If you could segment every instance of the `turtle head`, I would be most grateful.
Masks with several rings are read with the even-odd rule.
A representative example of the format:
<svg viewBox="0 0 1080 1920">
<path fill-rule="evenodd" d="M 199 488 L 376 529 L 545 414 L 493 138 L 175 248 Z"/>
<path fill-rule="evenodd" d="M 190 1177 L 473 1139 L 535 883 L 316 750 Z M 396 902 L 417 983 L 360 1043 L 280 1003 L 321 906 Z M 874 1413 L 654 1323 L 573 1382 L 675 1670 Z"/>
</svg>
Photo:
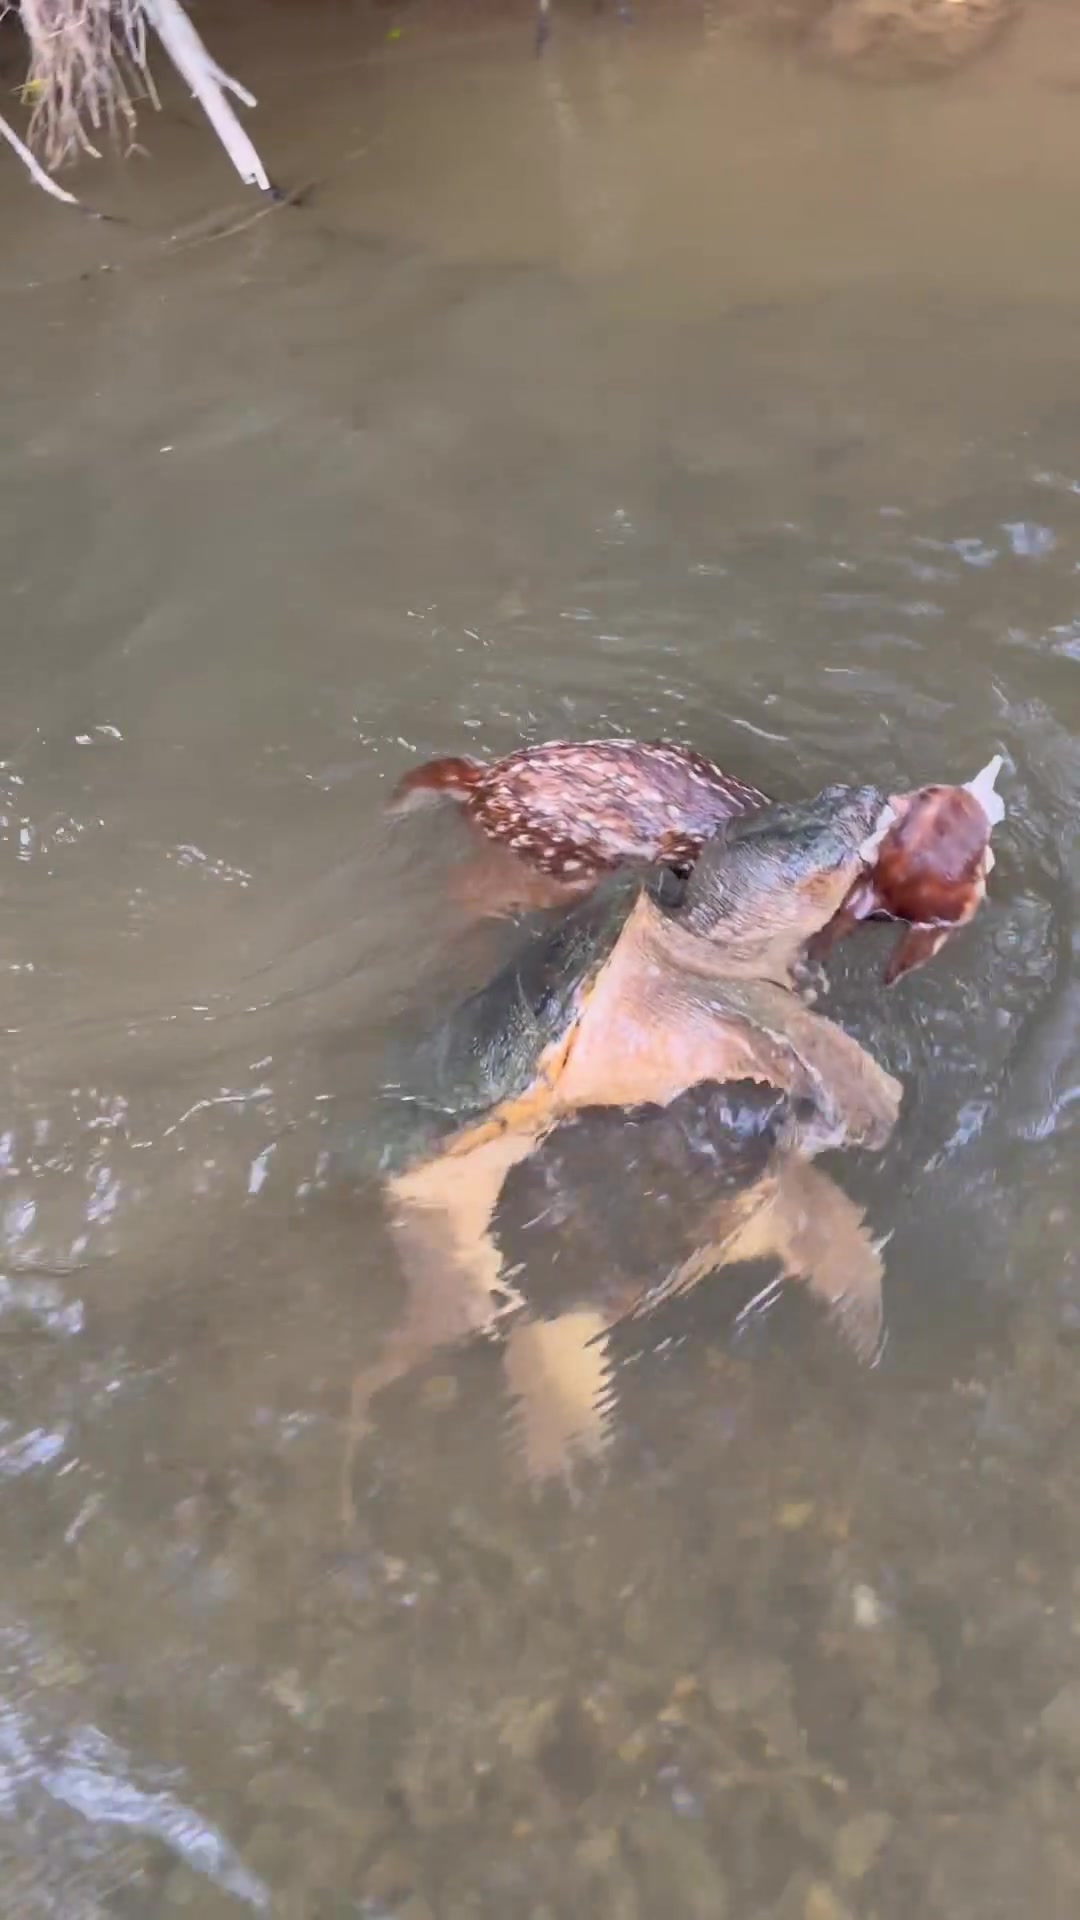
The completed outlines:
<svg viewBox="0 0 1080 1920">
<path fill-rule="evenodd" d="M 864 866 L 863 848 L 885 809 L 885 797 L 877 788 L 832 785 L 808 802 L 776 805 L 731 819 L 705 844 L 691 874 L 677 920 L 686 930 L 740 954 L 768 951 L 771 972 L 788 970 L 804 944 L 830 921 Z"/>
</svg>

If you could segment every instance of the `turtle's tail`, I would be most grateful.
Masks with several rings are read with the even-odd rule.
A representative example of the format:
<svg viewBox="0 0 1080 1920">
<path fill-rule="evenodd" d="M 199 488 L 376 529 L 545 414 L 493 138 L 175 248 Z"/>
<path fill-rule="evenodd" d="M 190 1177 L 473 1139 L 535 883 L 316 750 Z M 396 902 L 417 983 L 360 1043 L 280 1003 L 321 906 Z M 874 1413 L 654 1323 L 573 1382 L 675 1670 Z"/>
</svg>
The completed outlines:
<svg viewBox="0 0 1080 1920">
<path fill-rule="evenodd" d="M 446 796 L 463 801 L 485 772 L 483 764 L 465 757 L 448 756 L 432 760 L 409 772 L 399 781 L 389 804 L 391 812 L 402 813 L 433 803 Z"/>
</svg>

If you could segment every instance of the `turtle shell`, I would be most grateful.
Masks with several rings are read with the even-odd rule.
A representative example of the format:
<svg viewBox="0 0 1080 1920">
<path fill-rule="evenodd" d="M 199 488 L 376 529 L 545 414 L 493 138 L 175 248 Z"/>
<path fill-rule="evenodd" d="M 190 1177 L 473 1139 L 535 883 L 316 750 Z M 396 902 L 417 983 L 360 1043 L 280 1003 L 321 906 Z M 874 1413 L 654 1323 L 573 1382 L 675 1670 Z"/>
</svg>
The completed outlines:
<svg viewBox="0 0 1080 1920">
<path fill-rule="evenodd" d="M 588 1109 L 561 1124 L 507 1177 L 496 1224 L 505 1265 L 514 1275 L 519 1296 L 532 1313 L 544 1319 L 583 1305 L 609 1304 L 604 1290 L 613 1283 L 617 1298 L 630 1284 L 639 1310 L 651 1287 L 696 1250 L 702 1221 L 714 1214 L 722 1200 L 733 1200 L 755 1186 L 771 1166 L 792 1107 L 791 1097 L 764 1083 L 740 1082 L 691 1088 L 665 1108 Z"/>
<path fill-rule="evenodd" d="M 384 1089 L 386 1111 L 379 1124 L 381 1170 L 396 1172 L 439 1148 L 452 1134 L 528 1091 L 543 1053 L 572 1030 L 585 992 L 613 950 L 641 887 L 640 876 L 615 873 L 583 901 L 531 925 L 518 952 L 491 980 L 453 1009 L 437 1027 L 412 1048 L 393 1084 Z"/>
</svg>

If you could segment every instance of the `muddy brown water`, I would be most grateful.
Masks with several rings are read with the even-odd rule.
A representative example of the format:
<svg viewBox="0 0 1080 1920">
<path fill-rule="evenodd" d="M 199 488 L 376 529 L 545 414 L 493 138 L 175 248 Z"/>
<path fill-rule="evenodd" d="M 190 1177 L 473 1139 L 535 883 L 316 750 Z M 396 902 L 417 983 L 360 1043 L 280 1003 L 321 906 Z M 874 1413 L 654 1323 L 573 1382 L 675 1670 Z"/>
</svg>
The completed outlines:
<svg viewBox="0 0 1080 1920">
<path fill-rule="evenodd" d="M 0 1222 L 0 1910 L 21 1920 L 233 1915 L 762 1920 L 1005 1920 L 1078 1911 L 1080 1738 L 1080 1297 L 1074 1192 L 1080 1059 L 1075 811 L 1080 791 L 1080 258 L 1076 245 L 1080 32 L 1066 8 L 1039 7 L 989 60 L 934 87 L 858 87 L 751 44 L 706 8 L 620 26 L 564 6 L 541 64 L 514 9 L 395 13 L 271 9 L 218 22 L 215 49 L 262 97 L 256 130 L 274 175 L 311 196 L 229 234 L 252 213 L 189 106 L 171 94 L 131 166 L 87 169 L 80 187 L 127 224 L 91 226 L 47 205 L 4 163 L 0 944 L 4 985 Z M 907 1082 L 903 1124 L 887 1151 L 832 1168 L 888 1241 L 885 1360 L 860 1372 L 794 1301 L 738 1336 L 733 1313 L 762 1275 L 727 1276 L 642 1329 L 621 1355 L 619 1425 L 604 1473 L 533 1495 L 514 1477 L 497 1356 L 485 1345 L 441 1356 L 382 1401 L 375 1429 L 346 1463 L 349 1384 L 395 1318 L 402 1288 L 369 1185 L 351 1174 L 390 1037 L 486 957 L 447 907 L 450 824 L 383 821 L 388 786 L 420 754 L 599 731 L 684 737 L 767 790 L 794 796 L 832 779 L 964 778 L 1000 750 L 1008 809 L 987 909 L 937 963 L 885 996 L 875 929 L 836 964 L 831 1009 Z"/>
</svg>

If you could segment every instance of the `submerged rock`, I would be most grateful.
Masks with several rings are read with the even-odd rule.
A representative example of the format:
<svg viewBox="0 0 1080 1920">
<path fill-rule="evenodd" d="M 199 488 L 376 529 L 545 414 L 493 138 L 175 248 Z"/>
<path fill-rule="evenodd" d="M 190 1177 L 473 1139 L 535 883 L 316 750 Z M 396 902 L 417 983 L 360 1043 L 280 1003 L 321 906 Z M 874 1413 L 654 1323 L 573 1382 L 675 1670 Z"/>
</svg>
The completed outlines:
<svg viewBox="0 0 1080 1920">
<path fill-rule="evenodd" d="M 850 1912 L 832 1889 L 825 1882 L 815 1882 L 809 1887 L 804 1904 L 804 1920 L 851 1920 Z"/>
<path fill-rule="evenodd" d="M 801 49 L 812 59 L 847 73 L 875 80 L 895 80 L 951 71 L 983 52 L 1020 11 L 1022 0 L 733 0 L 733 5 L 755 37 Z"/>
<path fill-rule="evenodd" d="M 726 1877 L 703 1837 L 675 1815 L 656 1808 L 643 1808 L 634 1818 L 628 1832 L 628 1840 L 636 1858 L 641 1887 L 647 1893 L 646 1912 L 672 1913 L 689 1920 L 726 1920 L 730 1903 Z"/>
<path fill-rule="evenodd" d="M 814 51 L 831 61 L 880 79 L 953 68 L 983 51 L 1018 11 L 1019 0 L 838 0 L 817 23 L 810 38 Z"/>
<path fill-rule="evenodd" d="M 752 1716 L 786 1698 L 789 1690 L 788 1674 L 782 1663 L 772 1658 L 741 1655 L 735 1650 L 717 1652 L 709 1659 L 706 1677 L 706 1689 L 710 1704 L 719 1715 L 739 1714 Z"/>
<path fill-rule="evenodd" d="M 1080 1768 L 1080 1681 L 1067 1684 L 1045 1707 L 1040 1717 L 1040 1726 L 1044 1742 L 1056 1759 L 1071 1767 Z"/>
<path fill-rule="evenodd" d="M 883 1811 L 868 1811 L 844 1823 L 836 1833 L 833 1845 L 834 1866 L 838 1877 L 845 1882 L 853 1883 L 864 1879 L 874 1866 L 882 1849 L 886 1845 L 895 1824 L 892 1816 Z"/>
</svg>

